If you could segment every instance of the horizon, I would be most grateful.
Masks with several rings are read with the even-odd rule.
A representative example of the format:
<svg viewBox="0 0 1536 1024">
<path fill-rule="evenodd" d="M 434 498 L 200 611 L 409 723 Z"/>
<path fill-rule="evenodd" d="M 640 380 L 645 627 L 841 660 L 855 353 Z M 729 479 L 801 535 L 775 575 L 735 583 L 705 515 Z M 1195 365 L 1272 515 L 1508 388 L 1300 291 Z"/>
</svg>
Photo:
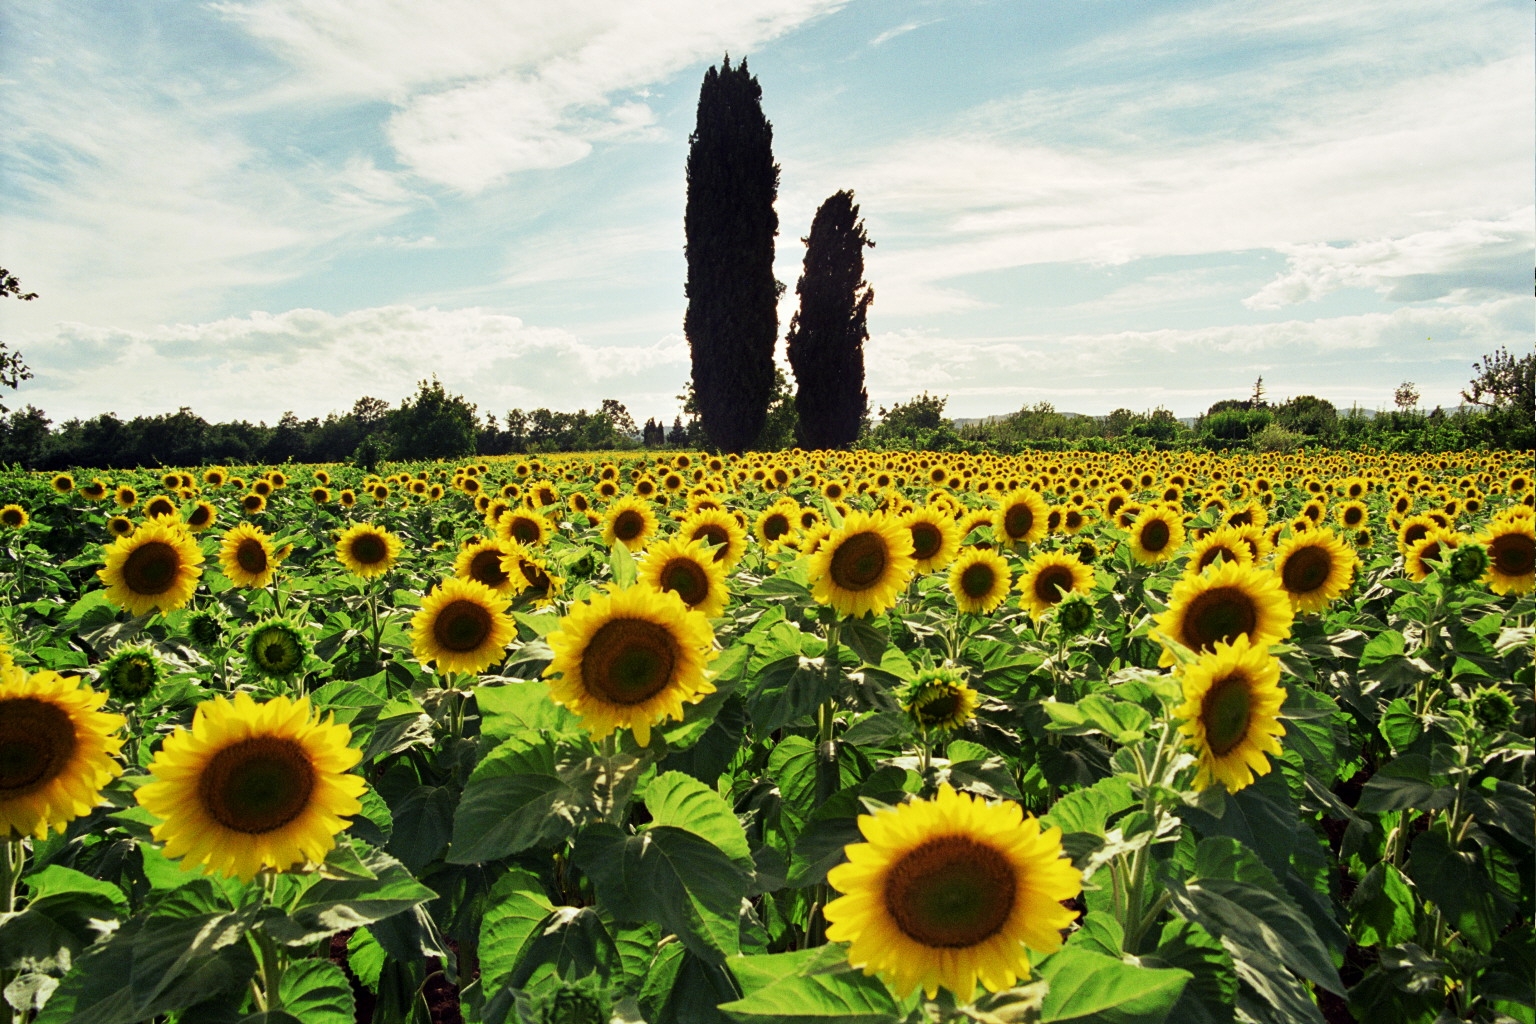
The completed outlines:
<svg viewBox="0 0 1536 1024">
<path fill-rule="evenodd" d="M 0 260 L 38 300 L 0 303 L 0 336 L 36 373 L 4 402 L 41 407 L 55 423 L 111 411 L 127 419 L 191 408 L 212 422 L 321 418 L 371 394 L 395 405 L 431 376 L 498 419 L 510 408 L 594 409 L 614 397 L 638 420 L 674 418 L 690 368 L 682 324 L 684 162 L 702 73 L 729 52 L 758 78 L 781 172 L 775 273 L 788 287 L 780 308 L 779 363 L 812 213 L 833 190 L 852 188 L 876 245 L 865 258 L 874 296 L 864 360 L 871 411 L 927 392 L 947 395 L 950 418 L 979 420 L 1045 401 L 1100 417 L 1119 407 L 1194 417 L 1222 398 L 1244 398 L 1259 374 L 1275 401 L 1307 394 L 1380 412 L 1403 380 L 1417 383 L 1423 409 L 1455 406 L 1484 354 L 1529 351 L 1536 313 L 1529 275 L 1536 246 L 1533 7 L 1497 0 L 1449 9 L 1438 3 L 1173 3 L 1154 7 L 985 2 L 774 0 L 731 11 L 670 0 L 564 9 L 362 0 L 342 13 L 315 0 L 240 0 L 174 8 L 142 0 L 91 10 L 34 0 L 1 12 L 0 90 L 7 101 Z"/>
</svg>

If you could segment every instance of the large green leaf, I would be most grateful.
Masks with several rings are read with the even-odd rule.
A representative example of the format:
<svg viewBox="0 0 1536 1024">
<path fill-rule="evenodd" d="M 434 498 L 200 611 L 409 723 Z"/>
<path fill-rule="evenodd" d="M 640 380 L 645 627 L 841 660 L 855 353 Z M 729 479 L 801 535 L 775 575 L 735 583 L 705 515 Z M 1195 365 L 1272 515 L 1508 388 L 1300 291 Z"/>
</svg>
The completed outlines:
<svg viewBox="0 0 1536 1024">
<path fill-rule="evenodd" d="M 1390 863 L 1383 862 L 1372 866 L 1350 898 L 1351 929 L 1357 942 L 1362 946 L 1393 946 L 1407 941 L 1416 935 L 1417 925 L 1413 893 L 1400 871 Z"/>
<path fill-rule="evenodd" d="M 322 878 L 306 889 L 288 915 L 267 920 L 262 927 L 280 941 L 290 945 L 305 945 L 345 930 L 372 924 L 436 898 L 436 893 L 419 883 L 399 861 L 380 851 L 370 850 L 361 859 L 374 878 Z"/>
<path fill-rule="evenodd" d="M 1413 881 L 1421 896 L 1437 905 L 1447 920 L 1476 948 L 1485 952 L 1491 948 L 1503 926 L 1517 909 L 1498 892 L 1483 865 L 1476 848 L 1453 848 L 1439 823 L 1414 839 L 1405 873 Z"/>
<path fill-rule="evenodd" d="M 564 978 L 579 978 L 595 973 L 605 979 L 622 970 L 621 956 L 612 935 L 594 908 L 562 906 L 555 908 L 536 925 L 516 968 L 506 981 L 514 988 L 530 988 L 530 980 L 546 966 L 552 975 Z"/>
<path fill-rule="evenodd" d="M 478 952 L 483 986 L 487 992 L 495 992 L 513 972 L 527 943 L 539 925 L 554 909 L 544 893 L 543 886 L 538 877 L 523 869 L 513 869 L 498 879 L 489 892 L 480 927 Z"/>
<path fill-rule="evenodd" d="M 850 967 L 842 946 L 833 945 L 780 954 L 733 958 L 726 963 L 746 993 L 742 998 L 720 1004 L 718 1009 L 730 1019 L 745 1024 L 815 1024 L 819 1022 L 861 1022 L 865 1024 L 893 1024 L 903 1016 L 885 983 Z"/>
<path fill-rule="evenodd" d="M 707 840 L 723 851 L 745 871 L 751 872 L 752 859 L 745 834 L 733 811 L 716 790 L 681 772 L 668 772 L 657 776 L 644 791 L 644 801 L 654 826 L 671 826 L 689 831 Z"/>
<path fill-rule="evenodd" d="M 350 984 L 341 968 L 328 961 L 312 959 L 292 961 L 283 971 L 278 988 L 283 1009 L 306 1024 L 355 1024 L 355 1006 Z"/>
<path fill-rule="evenodd" d="M 597 811 L 596 784 L 603 765 L 580 747 L 549 738 L 536 739 L 521 733 L 497 748 L 474 769 L 461 797 L 454 818 L 453 842 L 447 860 L 463 864 L 501 859 L 522 850 L 563 840 Z"/>
<path fill-rule="evenodd" d="M 579 834 L 572 858 L 596 885 L 599 904 L 621 920 L 652 921 L 676 935 L 700 958 L 715 965 L 739 949 L 739 918 L 742 900 L 748 889 L 751 873 L 718 846 L 690 830 L 655 824 L 639 835 L 627 836 L 612 824 L 600 823 L 589 826 Z"/>
<path fill-rule="evenodd" d="M 51 865 L 26 879 L 31 897 L 23 911 L 0 918 L 0 966 L 15 964 L 25 959 L 34 969 L 67 969 L 72 958 L 100 936 L 97 921 L 103 930 L 127 912 L 127 899 L 115 885 L 63 866 Z"/>
<path fill-rule="evenodd" d="M 1049 982 L 1041 1017 L 1042 1022 L 1104 1019 L 1151 1024 L 1164 1020 L 1191 978 L 1190 972 L 1175 968 L 1151 968 L 1139 966 L 1080 947 L 1069 946 L 1043 960 L 1039 966 L 1039 975 Z"/>
<path fill-rule="evenodd" d="M 481 717 L 481 735 L 497 744 L 519 733 L 538 734 L 541 730 L 572 731 L 579 729 L 579 718 L 551 700 L 547 683 L 541 680 L 531 680 L 524 682 L 512 682 L 501 685 L 483 685 L 475 688 L 475 698 Z"/>
</svg>

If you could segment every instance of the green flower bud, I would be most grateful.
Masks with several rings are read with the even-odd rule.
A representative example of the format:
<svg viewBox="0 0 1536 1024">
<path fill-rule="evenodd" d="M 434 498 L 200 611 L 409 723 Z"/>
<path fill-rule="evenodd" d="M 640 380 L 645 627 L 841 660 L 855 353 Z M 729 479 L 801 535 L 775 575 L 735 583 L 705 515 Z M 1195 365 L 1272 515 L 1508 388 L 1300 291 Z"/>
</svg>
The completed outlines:
<svg viewBox="0 0 1536 1024">
<path fill-rule="evenodd" d="M 308 642 L 293 623 L 284 619 L 269 619 L 257 624 L 248 635 L 246 654 L 251 667 L 268 678 L 281 679 L 293 676 L 302 669 L 308 650 Z"/>
<path fill-rule="evenodd" d="M 1451 553 L 1449 559 L 1450 576 L 1458 583 L 1467 584 L 1477 581 L 1486 573 L 1489 565 L 1489 557 L 1486 547 L 1480 544 L 1468 542 L 1458 545 Z"/>
<path fill-rule="evenodd" d="M 1470 701 L 1472 714 L 1482 726 L 1492 732 L 1500 732 L 1508 728 L 1514 720 L 1515 708 L 1514 703 L 1510 696 L 1495 686 L 1488 686 L 1473 692 Z"/>
<path fill-rule="evenodd" d="M 193 613 L 187 621 L 186 627 L 188 636 L 196 646 L 203 648 L 217 647 L 223 641 L 223 625 L 216 613 L 207 609 Z"/>
<path fill-rule="evenodd" d="M 1079 635 L 1087 631 L 1094 622 L 1095 612 L 1093 604 L 1082 594 L 1074 594 L 1061 602 L 1056 609 L 1057 618 L 1063 629 L 1069 635 Z"/>
<path fill-rule="evenodd" d="M 120 647 L 101 669 L 100 683 L 114 699 L 126 704 L 135 702 L 151 692 L 163 678 L 163 670 L 158 660 L 150 649 L 144 646 Z"/>
</svg>

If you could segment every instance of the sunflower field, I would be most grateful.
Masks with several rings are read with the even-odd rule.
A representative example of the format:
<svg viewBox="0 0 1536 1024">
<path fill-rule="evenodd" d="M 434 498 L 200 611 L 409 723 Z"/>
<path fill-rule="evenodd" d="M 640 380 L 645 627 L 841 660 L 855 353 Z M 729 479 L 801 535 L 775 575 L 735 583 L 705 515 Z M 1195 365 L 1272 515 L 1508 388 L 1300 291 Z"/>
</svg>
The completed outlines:
<svg viewBox="0 0 1536 1024">
<path fill-rule="evenodd" d="M 0 475 L 0 1022 L 584 1024 L 1079 1022 L 1083 1024 L 1536 1021 L 1536 822 L 1533 818 L 1533 453 L 1230 455 L 1065 452 L 1016 455 L 791 451 L 733 456 L 644 452 L 393 465 L 382 476 L 344 465 Z"/>
</svg>

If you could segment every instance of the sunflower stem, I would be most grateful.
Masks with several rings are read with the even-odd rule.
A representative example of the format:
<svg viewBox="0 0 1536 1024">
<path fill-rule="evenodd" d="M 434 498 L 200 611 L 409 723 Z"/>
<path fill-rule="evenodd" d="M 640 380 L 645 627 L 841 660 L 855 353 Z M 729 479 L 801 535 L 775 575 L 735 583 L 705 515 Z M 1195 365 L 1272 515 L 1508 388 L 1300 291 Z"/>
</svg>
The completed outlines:
<svg viewBox="0 0 1536 1024">
<path fill-rule="evenodd" d="M 15 910 L 17 886 L 22 875 L 25 861 L 25 849 L 22 838 L 16 836 L 0 843 L 0 914 L 9 914 Z"/>
<path fill-rule="evenodd" d="M 274 939 L 265 930 L 257 928 L 249 931 L 259 953 L 260 997 L 257 1004 L 267 1012 L 280 1011 L 283 1007 L 280 985 L 284 966 L 282 953 Z M 277 876 L 275 872 L 265 870 L 259 873 L 260 889 L 259 902 L 262 907 L 274 905 Z"/>
</svg>

